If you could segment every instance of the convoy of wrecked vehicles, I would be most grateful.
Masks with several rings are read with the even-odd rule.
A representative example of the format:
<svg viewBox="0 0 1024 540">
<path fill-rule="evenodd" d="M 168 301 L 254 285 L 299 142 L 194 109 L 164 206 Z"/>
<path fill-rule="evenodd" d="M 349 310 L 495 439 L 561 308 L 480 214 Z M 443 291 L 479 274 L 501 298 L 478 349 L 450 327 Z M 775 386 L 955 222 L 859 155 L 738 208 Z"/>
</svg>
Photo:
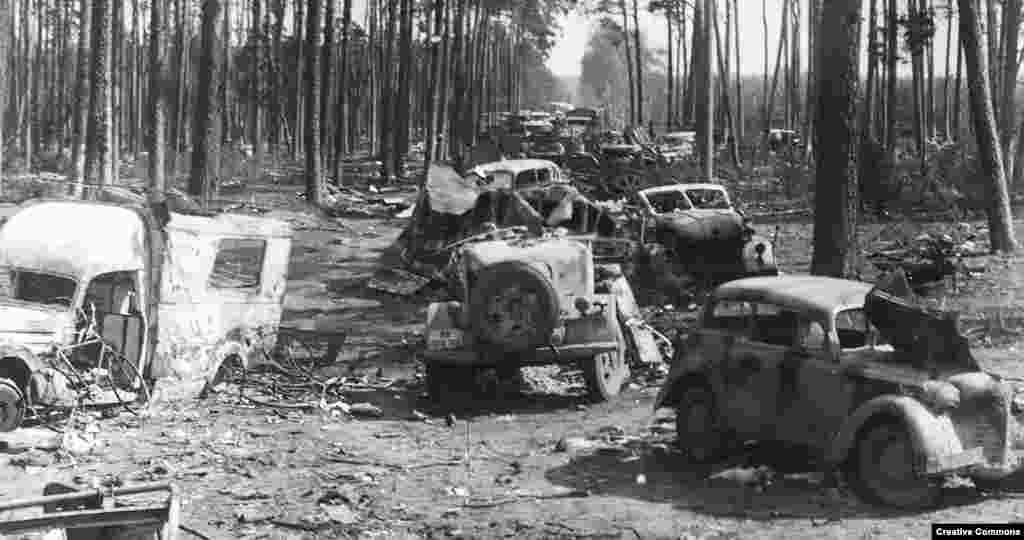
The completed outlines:
<svg viewBox="0 0 1024 540">
<path fill-rule="evenodd" d="M 45 200 L 28 202 L 0 228 L 0 432 L 18 428 L 29 409 L 38 406 L 70 407 L 87 398 L 97 370 L 107 370 L 123 389 L 139 391 L 147 380 L 157 380 L 157 389 L 167 397 L 193 395 L 214 376 L 223 361 L 235 357 L 247 364 L 258 361 L 263 347 L 272 346 L 281 319 L 292 233 L 287 222 L 232 214 L 206 216 L 169 212 L 162 219 L 147 205 L 87 201 Z M 117 351 L 115 356 L 104 354 L 100 342 L 85 334 L 90 332 Z M 74 225 L 53 227 L 56 222 Z"/>
<path fill-rule="evenodd" d="M 653 406 L 675 409 L 679 445 L 696 461 L 708 461 L 746 440 L 775 441 L 812 449 L 826 465 L 845 471 L 858 494 L 867 501 L 901 507 L 924 507 L 938 502 L 942 476 L 958 472 L 980 482 L 1002 478 L 1020 469 L 1019 450 L 1024 449 L 1024 386 L 980 370 L 952 320 L 915 306 L 898 279 L 878 285 L 813 276 L 778 276 L 769 240 L 755 238 L 747 221 L 718 184 L 679 184 L 641 190 L 634 199 L 644 219 L 644 234 L 678 252 L 717 249 L 729 254 L 729 277 L 757 275 L 723 283 L 709 295 L 695 330 L 675 345 L 670 370 Z M 174 382 L 208 383 L 223 362 L 233 356 L 252 365 L 273 341 L 281 318 L 292 232 L 286 222 L 231 214 L 199 215 L 171 212 L 161 217 L 148 205 L 46 199 L 28 203 L 0 227 L 0 431 L 16 429 L 32 406 L 71 406 L 82 397 L 83 373 L 107 366 L 96 348 L 76 347 L 90 327 L 133 368 L 120 382 L 135 390 L 153 380 L 172 386 Z M 428 396 L 440 400 L 451 383 L 478 368 L 494 369 L 500 378 L 513 376 L 522 365 L 578 364 L 591 398 L 604 401 L 617 395 L 630 374 L 630 365 L 659 354 L 651 333 L 642 332 L 642 315 L 620 265 L 596 261 L 593 235 L 491 228 L 452 247 L 449 267 L 455 299 L 428 305 L 423 358 Z M 537 159 L 484 164 L 466 176 L 485 189 L 514 191 L 567 183 L 555 164 Z M 75 227 L 50 227 L 65 221 Z"/>
</svg>

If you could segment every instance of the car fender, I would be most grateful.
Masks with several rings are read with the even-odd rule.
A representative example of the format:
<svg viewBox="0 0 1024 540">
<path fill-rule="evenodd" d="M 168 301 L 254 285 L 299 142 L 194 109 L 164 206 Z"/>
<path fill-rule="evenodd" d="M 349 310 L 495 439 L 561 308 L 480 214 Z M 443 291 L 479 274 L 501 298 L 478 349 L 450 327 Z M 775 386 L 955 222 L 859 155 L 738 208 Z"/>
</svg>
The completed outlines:
<svg viewBox="0 0 1024 540">
<path fill-rule="evenodd" d="M 0 377 L 11 378 L 24 390 L 32 373 L 43 370 L 47 367 L 45 362 L 24 346 L 11 343 L 0 344 Z"/>
<path fill-rule="evenodd" d="M 427 312 L 427 319 L 424 332 L 428 350 L 439 350 L 457 348 L 463 344 L 464 338 L 464 333 L 460 327 L 465 327 L 464 320 L 460 324 L 460 320 L 465 318 L 465 305 L 459 302 L 453 301 L 449 302 L 433 302 L 429 304 Z"/>
<path fill-rule="evenodd" d="M 908 430 L 915 448 L 922 460 L 922 470 L 942 457 L 957 454 L 965 451 L 948 414 L 936 415 L 919 401 L 911 397 L 894 395 L 883 395 L 874 398 L 861 405 L 845 422 L 834 439 L 827 458 L 830 463 L 838 464 L 844 462 L 854 449 L 861 429 L 874 420 L 883 416 L 900 418 Z"/>
</svg>

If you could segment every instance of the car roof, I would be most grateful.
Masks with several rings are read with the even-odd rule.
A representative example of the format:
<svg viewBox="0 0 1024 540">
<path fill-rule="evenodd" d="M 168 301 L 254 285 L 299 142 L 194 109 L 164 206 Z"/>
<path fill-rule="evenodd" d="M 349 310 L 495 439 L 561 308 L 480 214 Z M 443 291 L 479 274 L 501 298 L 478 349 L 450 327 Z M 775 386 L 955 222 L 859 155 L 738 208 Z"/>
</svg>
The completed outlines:
<svg viewBox="0 0 1024 540">
<path fill-rule="evenodd" d="M 770 303 L 785 307 L 806 311 L 815 311 L 822 314 L 830 314 L 838 308 L 854 308 L 863 306 L 866 294 L 872 289 L 872 284 L 856 281 L 822 276 L 802 275 L 788 275 L 786 276 L 752 277 L 728 282 L 718 287 L 714 294 L 715 299 L 730 300 L 741 300 Z"/>
<path fill-rule="evenodd" d="M 679 183 L 674 184 L 650 187 L 640 191 L 640 193 L 646 195 L 674 191 L 696 189 L 713 189 L 723 191 L 727 191 L 723 185 L 711 183 Z"/>
<path fill-rule="evenodd" d="M 512 159 L 486 163 L 476 166 L 469 173 L 475 173 L 481 176 L 486 176 L 495 172 L 509 172 L 513 174 L 518 174 L 523 171 L 535 169 L 558 169 L 558 167 L 553 161 L 538 159 Z"/>
</svg>

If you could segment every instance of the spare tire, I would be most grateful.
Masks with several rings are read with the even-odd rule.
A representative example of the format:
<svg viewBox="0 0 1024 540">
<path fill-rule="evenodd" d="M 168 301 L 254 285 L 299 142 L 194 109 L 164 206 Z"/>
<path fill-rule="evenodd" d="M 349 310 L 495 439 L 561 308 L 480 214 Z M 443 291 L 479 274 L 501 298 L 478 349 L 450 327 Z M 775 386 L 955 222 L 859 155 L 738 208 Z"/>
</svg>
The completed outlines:
<svg viewBox="0 0 1024 540">
<path fill-rule="evenodd" d="M 521 262 L 508 261 L 495 264 L 480 270 L 469 294 L 470 324 L 475 337 L 485 344 L 499 346 L 509 352 L 520 352 L 549 344 L 552 332 L 558 321 L 559 311 L 558 296 L 548 277 L 534 267 Z"/>
</svg>

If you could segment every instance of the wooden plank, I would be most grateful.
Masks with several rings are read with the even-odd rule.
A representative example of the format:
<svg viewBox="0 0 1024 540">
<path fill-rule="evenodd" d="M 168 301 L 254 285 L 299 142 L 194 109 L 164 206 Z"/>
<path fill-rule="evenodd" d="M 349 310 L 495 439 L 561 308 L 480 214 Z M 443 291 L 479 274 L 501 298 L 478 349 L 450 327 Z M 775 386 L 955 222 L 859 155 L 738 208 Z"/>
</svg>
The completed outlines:
<svg viewBox="0 0 1024 540">
<path fill-rule="evenodd" d="M 168 520 L 169 506 L 165 505 L 146 506 L 112 509 L 88 510 L 54 513 L 32 518 L 0 522 L 0 534 L 11 534 L 57 528 L 72 529 L 148 525 L 160 526 Z"/>
<path fill-rule="evenodd" d="M 155 491 L 172 490 L 171 484 L 167 482 L 148 482 L 117 488 L 109 491 L 101 490 L 85 490 L 64 494 L 21 499 L 5 502 L 0 502 L 0 512 L 35 506 L 41 506 L 56 503 L 76 501 L 92 498 L 92 497 L 109 495 L 116 496 L 130 495 Z"/>
</svg>

